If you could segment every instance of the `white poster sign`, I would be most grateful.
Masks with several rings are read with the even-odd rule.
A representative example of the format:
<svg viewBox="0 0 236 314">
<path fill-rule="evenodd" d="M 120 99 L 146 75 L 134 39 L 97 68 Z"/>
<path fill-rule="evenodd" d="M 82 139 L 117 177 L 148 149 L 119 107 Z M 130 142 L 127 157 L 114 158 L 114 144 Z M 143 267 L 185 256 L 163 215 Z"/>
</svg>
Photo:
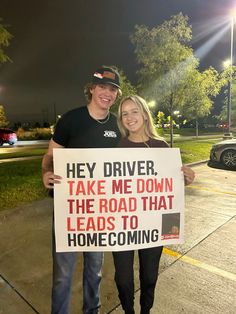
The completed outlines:
<svg viewBox="0 0 236 314">
<path fill-rule="evenodd" d="M 183 243 L 184 207 L 184 178 L 181 169 L 182 164 L 179 149 L 175 148 L 122 148 L 100 149 L 61 149 L 54 149 L 54 173 L 62 177 L 61 183 L 54 186 L 54 204 L 56 247 L 57 252 L 76 251 L 115 251 L 139 249 L 164 245 Z"/>
</svg>

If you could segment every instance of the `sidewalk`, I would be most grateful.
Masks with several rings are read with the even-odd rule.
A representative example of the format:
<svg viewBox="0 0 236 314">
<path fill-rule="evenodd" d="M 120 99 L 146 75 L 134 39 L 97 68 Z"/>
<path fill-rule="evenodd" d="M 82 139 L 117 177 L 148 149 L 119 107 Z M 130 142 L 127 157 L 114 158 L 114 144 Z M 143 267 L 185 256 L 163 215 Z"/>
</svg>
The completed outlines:
<svg viewBox="0 0 236 314">
<path fill-rule="evenodd" d="M 212 169 L 203 164 L 194 168 L 197 174 L 195 183 L 192 187 L 186 189 L 186 240 L 184 245 L 167 248 L 161 259 L 160 276 L 156 292 L 156 297 L 152 314 L 220 314 L 225 313 L 232 314 L 236 313 L 236 301 L 235 297 L 236 285 L 236 245 L 234 239 L 236 235 L 236 211 L 235 172 Z M 46 198 L 40 201 L 34 202 L 11 210 L 0 212 L 0 314 L 31 314 L 36 313 L 45 314 L 50 313 L 51 275 L 51 229 L 52 199 Z M 114 269 L 111 253 L 105 253 L 101 294 L 102 302 L 101 314 L 122 314 L 114 281 Z M 82 257 L 80 253 L 78 255 L 79 261 L 73 286 L 71 314 L 81 313 L 82 295 L 81 261 Z M 135 283 L 138 290 L 138 264 L 136 260 L 135 265 Z M 139 291 L 136 292 L 135 303 L 137 313 L 139 313 Z"/>
</svg>

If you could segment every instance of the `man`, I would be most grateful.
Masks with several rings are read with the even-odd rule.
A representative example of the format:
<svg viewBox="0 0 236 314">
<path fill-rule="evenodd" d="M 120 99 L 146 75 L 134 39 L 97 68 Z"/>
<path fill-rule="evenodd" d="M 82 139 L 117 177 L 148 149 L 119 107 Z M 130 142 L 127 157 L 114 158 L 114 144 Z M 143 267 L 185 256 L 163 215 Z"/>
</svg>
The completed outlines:
<svg viewBox="0 0 236 314">
<path fill-rule="evenodd" d="M 116 147 L 120 138 L 120 134 L 117 126 L 116 117 L 108 111 L 112 105 L 121 93 L 120 88 L 120 78 L 118 73 L 113 68 L 103 67 L 95 71 L 92 77 L 92 81 L 85 88 L 84 92 L 89 105 L 78 108 L 72 110 L 63 115 L 56 125 L 55 132 L 49 144 L 47 153 L 44 155 L 42 163 L 42 172 L 43 182 L 46 188 L 52 189 L 54 184 L 60 183 L 60 177 L 53 173 L 53 148 L 103 148 Z M 52 313 L 65 314 L 69 313 L 69 309 L 70 293 L 74 267 L 76 260 L 76 252 L 69 252 L 57 253 L 55 250 L 55 241 L 53 232 L 53 276 L 52 299 Z M 103 252 L 84 252 L 83 287 L 83 313 L 93 314 L 98 313 L 100 305 L 100 293 L 101 271 L 103 260 Z"/>
</svg>

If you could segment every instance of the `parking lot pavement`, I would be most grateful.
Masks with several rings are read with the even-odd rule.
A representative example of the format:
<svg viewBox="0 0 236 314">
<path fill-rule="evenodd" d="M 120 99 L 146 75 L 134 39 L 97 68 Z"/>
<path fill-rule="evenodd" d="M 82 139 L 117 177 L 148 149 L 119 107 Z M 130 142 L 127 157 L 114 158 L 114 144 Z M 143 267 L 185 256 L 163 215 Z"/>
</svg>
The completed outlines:
<svg viewBox="0 0 236 314">
<path fill-rule="evenodd" d="M 161 260 L 159 281 L 157 285 L 155 302 L 152 312 L 154 314 L 177 314 L 181 313 L 194 314 L 208 314 L 236 313 L 236 300 L 235 296 L 236 286 L 236 245 L 234 240 L 236 236 L 236 172 L 210 168 L 205 163 L 194 167 L 196 174 L 195 182 L 186 188 L 185 233 L 185 244 L 166 247 Z M 28 314 L 37 313 L 44 314 L 50 312 L 51 276 L 51 226 L 52 200 L 49 198 L 0 213 L 0 313 L 8 314 L 17 313 Z M 106 253 L 103 272 L 102 291 L 102 303 L 101 314 L 118 314 L 123 313 L 118 300 L 117 293 L 113 278 L 114 271 L 111 253 Z M 81 261 L 82 257 L 79 252 L 78 256 L 79 262 L 76 271 L 72 294 L 71 314 L 81 313 L 82 295 Z M 138 263 L 135 259 L 135 284 L 137 291 L 135 298 L 136 313 L 139 313 Z"/>
<path fill-rule="evenodd" d="M 236 286 L 236 245 L 234 239 L 236 235 L 236 172 L 210 168 L 206 165 L 196 166 L 196 180 L 192 185 L 186 188 L 186 222 L 185 227 L 186 239 L 184 244 L 179 246 L 172 246 L 167 250 L 163 257 L 162 264 L 162 270 L 156 293 L 156 302 L 152 312 L 161 314 L 172 313 L 210 314 L 227 313 L 236 313 L 236 300 L 235 296 Z"/>
</svg>

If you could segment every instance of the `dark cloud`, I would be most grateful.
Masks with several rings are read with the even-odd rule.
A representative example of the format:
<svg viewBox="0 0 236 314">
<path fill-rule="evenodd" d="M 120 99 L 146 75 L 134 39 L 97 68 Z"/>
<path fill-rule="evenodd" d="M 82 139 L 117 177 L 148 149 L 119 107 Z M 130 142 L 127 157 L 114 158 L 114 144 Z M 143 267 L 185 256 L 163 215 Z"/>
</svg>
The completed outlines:
<svg viewBox="0 0 236 314">
<path fill-rule="evenodd" d="M 8 29 L 14 36 L 10 46 L 6 51 L 14 62 L 0 66 L 0 84 L 4 87 L 0 94 L 0 103 L 4 104 L 9 119 L 21 121 L 30 119 L 39 120 L 45 119 L 45 115 L 52 120 L 56 109 L 58 113 L 63 113 L 69 109 L 84 103 L 83 92 L 83 87 L 87 82 L 92 71 L 103 64 L 109 65 L 113 64 L 123 69 L 131 82 L 135 83 L 137 66 L 132 45 L 129 38 L 134 29 L 135 24 L 144 24 L 150 27 L 154 27 L 180 12 L 188 15 L 193 28 L 193 35 L 196 36 L 209 25 L 210 20 L 218 17 L 223 19 L 231 8 L 234 1 L 210 0 L 105 0 L 96 1 L 92 0 L 43 0 L 39 1 L 25 0 L 15 1 L 1 0 L 0 9 L 0 16 L 5 24 L 9 24 Z M 228 54 L 229 39 L 226 35 L 211 51 L 210 55 L 206 55 L 201 62 L 202 67 L 212 65 L 216 67 Z M 198 42 L 194 43 L 194 48 L 205 41 L 204 37 Z"/>
</svg>

